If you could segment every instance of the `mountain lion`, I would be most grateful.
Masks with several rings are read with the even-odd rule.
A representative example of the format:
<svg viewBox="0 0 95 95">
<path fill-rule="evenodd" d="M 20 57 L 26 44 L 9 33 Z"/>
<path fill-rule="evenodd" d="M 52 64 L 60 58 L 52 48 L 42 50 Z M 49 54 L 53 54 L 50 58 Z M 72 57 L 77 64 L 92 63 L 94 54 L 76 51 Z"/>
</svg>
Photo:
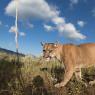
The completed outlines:
<svg viewBox="0 0 95 95">
<path fill-rule="evenodd" d="M 43 50 L 43 58 L 44 58 L 48 61 L 53 58 L 55 58 L 61 62 L 63 65 L 64 63 L 65 70 L 64 79 L 61 83 L 55 84 L 55 87 L 60 87 L 64 86 L 68 83 L 71 78 L 73 74 L 74 72 L 75 74 L 75 75 L 77 79 L 77 80 L 81 81 L 82 80 L 81 73 L 81 68 L 87 68 L 93 66 L 95 66 L 95 44 L 93 43 L 84 44 L 78 45 L 71 44 L 67 44 L 51 43 L 47 43 L 43 44 L 42 42 Z"/>
</svg>

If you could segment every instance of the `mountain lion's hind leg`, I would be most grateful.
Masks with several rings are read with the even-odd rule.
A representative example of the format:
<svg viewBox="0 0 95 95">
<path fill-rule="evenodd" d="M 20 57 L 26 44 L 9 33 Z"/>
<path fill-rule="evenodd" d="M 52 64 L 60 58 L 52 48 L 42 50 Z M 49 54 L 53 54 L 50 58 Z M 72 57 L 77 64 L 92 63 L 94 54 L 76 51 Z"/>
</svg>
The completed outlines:
<svg viewBox="0 0 95 95">
<path fill-rule="evenodd" d="M 88 83 L 91 85 L 95 85 L 95 80 L 91 81 Z"/>
<path fill-rule="evenodd" d="M 81 68 L 77 68 L 75 71 L 75 76 L 77 80 L 78 81 L 85 85 L 87 88 L 87 83 L 85 83 L 82 79 L 82 77 Z"/>
<path fill-rule="evenodd" d="M 95 85 L 95 79 L 91 81 L 88 83 L 91 85 Z M 95 69 L 95 64 L 94 67 Z M 95 78 L 95 77 L 94 76 L 94 78 Z"/>
<path fill-rule="evenodd" d="M 75 71 L 75 76 L 77 80 L 78 81 L 82 81 L 82 79 L 81 68 L 77 68 Z"/>
</svg>

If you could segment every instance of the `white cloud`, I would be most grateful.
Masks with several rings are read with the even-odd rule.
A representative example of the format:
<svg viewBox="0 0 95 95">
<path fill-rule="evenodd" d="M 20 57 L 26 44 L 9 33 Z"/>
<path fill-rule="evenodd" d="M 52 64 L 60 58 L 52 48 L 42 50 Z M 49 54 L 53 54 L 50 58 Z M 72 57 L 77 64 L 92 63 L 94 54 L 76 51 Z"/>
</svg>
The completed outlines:
<svg viewBox="0 0 95 95">
<path fill-rule="evenodd" d="M 9 26 L 7 24 L 3 25 L 5 24 L 1 21 L 0 22 L 0 26 L 3 26 L 7 28 Z"/>
<path fill-rule="evenodd" d="M 80 0 L 70 0 L 70 6 L 72 7 L 80 2 L 78 1 Z"/>
<path fill-rule="evenodd" d="M 65 23 L 61 24 L 59 26 L 59 24 L 55 27 L 50 26 L 48 25 L 47 27 L 47 25 L 43 27 L 46 29 L 49 31 L 55 30 L 53 29 L 60 31 L 58 32 L 66 38 L 76 40 L 82 40 L 86 38 L 87 37 L 79 32 L 81 31 L 78 31 L 72 23 Z"/>
<path fill-rule="evenodd" d="M 85 23 L 84 21 L 78 21 L 77 23 L 80 27 L 84 27 Z"/>
<path fill-rule="evenodd" d="M 11 26 L 11 28 L 9 30 L 10 33 L 15 33 L 16 31 L 16 27 L 15 26 Z M 18 32 L 20 36 L 25 36 L 27 35 L 23 32 Z"/>
<path fill-rule="evenodd" d="M 69 0 L 70 2 L 70 7 L 71 9 L 80 2 L 85 3 L 87 3 L 87 0 Z"/>
<path fill-rule="evenodd" d="M 75 26 L 71 23 L 66 23 L 65 19 L 64 18 L 59 16 L 59 12 L 56 8 L 52 7 L 44 0 L 19 0 L 19 5 L 18 10 L 19 18 L 38 18 L 46 20 L 49 19 L 49 21 L 51 21 L 54 25 L 55 23 L 55 27 L 50 26 L 48 25 L 44 25 L 44 28 L 48 30 L 49 31 L 55 29 L 56 29 L 60 32 L 63 33 L 64 36 L 71 39 L 85 39 L 86 37 L 77 30 Z M 15 7 L 16 7 L 15 5 L 16 1 L 11 1 L 8 5 L 5 10 L 6 14 L 10 15 L 11 16 L 15 16 Z M 71 0 L 71 4 L 77 4 L 78 2 L 78 0 Z M 10 30 L 13 31 L 16 29 L 13 27 L 12 26 Z M 31 25 L 30 25 L 31 27 L 33 26 Z"/>
<path fill-rule="evenodd" d="M 53 29 L 53 27 L 49 25 L 44 24 L 44 29 L 45 27 L 46 31 L 52 31 Z"/>
<path fill-rule="evenodd" d="M 7 24 L 3 25 L 5 24 L 1 21 L 0 22 L 0 26 L 8 27 L 8 25 Z"/>
<path fill-rule="evenodd" d="M 19 32 L 19 35 L 21 36 L 25 36 L 27 35 L 23 32 Z"/>
<path fill-rule="evenodd" d="M 0 27 L 2 25 L 2 21 L 0 21 Z"/>
<path fill-rule="evenodd" d="M 68 23 L 63 26 L 64 27 L 63 32 L 64 30 L 63 35 L 64 35 L 69 38 L 74 39 L 85 39 L 87 37 L 85 36 L 78 31 L 78 29 L 77 31 L 75 27 L 72 23 Z"/>
<path fill-rule="evenodd" d="M 65 19 L 61 17 L 56 16 L 56 18 L 55 16 L 52 20 L 56 25 L 63 24 L 65 23 Z"/>
<path fill-rule="evenodd" d="M 70 23 L 66 23 L 65 19 L 60 17 L 56 17 L 56 19 L 52 21 L 56 24 L 56 29 L 62 34 L 63 34 L 64 37 L 71 39 L 78 40 L 76 39 L 81 39 L 82 40 L 86 38 L 86 36 L 82 34 L 78 31 L 74 25 L 75 24 Z M 59 20 L 60 19 L 62 20 Z"/>
<path fill-rule="evenodd" d="M 10 27 L 9 32 L 14 32 L 15 34 L 16 28 L 15 26 L 11 26 L 11 29 Z"/>
<path fill-rule="evenodd" d="M 92 11 L 92 14 L 95 18 L 95 7 Z"/>
<path fill-rule="evenodd" d="M 29 23 L 27 23 L 27 24 L 29 28 L 33 28 L 35 26 L 33 24 Z"/>
<path fill-rule="evenodd" d="M 4 26 L 4 24 L 1 20 L 0 23 L 0 27 L 2 24 L 2 26 L 7 27 L 9 26 L 6 24 Z"/>
<path fill-rule="evenodd" d="M 19 0 L 18 11 L 19 17 L 22 18 L 26 18 L 35 17 L 44 19 L 48 19 L 53 17 L 59 14 L 59 12 L 55 9 L 54 9 L 51 7 L 49 5 L 45 0 Z M 5 10 L 5 13 L 11 16 L 15 16 L 16 2 L 15 0 L 13 1 L 11 1 L 8 5 Z"/>
</svg>

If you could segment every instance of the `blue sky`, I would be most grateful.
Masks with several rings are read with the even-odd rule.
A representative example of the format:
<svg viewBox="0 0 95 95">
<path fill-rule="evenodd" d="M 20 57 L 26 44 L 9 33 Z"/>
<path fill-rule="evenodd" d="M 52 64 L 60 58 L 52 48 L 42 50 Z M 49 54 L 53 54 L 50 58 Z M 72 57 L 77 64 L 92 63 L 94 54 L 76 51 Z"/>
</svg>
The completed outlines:
<svg viewBox="0 0 95 95">
<path fill-rule="evenodd" d="M 40 55 L 42 51 L 42 48 L 40 44 L 41 41 L 46 42 L 54 42 L 57 40 L 61 43 L 73 43 L 78 44 L 91 42 L 95 42 L 95 0 L 18 0 L 19 2 L 18 8 L 19 18 L 18 24 L 19 32 L 19 52 L 26 53 L 24 54 L 29 54 Z M 0 47 L 8 49 L 15 51 L 15 41 L 14 36 L 15 38 L 15 33 L 12 32 L 12 27 L 14 26 L 15 18 L 15 1 L 9 0 L 0 0 Z"/>
</svg>

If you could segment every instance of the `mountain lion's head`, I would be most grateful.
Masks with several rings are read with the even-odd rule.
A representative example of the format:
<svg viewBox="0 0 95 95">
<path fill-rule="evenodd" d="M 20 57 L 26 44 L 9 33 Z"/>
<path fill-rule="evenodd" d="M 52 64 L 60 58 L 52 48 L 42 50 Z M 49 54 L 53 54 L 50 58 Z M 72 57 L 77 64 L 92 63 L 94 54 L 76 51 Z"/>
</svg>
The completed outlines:
<svg viewBox="0 0 95 95">
<path fill-rule="evenodd" d="M 47 60 L 45 61 L 49 61 L 54 58 L 55 58 L 59 59 L 60 55 L 60 45 L 56 43 L 44 43 L 46 44 L 41 43 L 41 44 L 43 47 L 43 58 Z"/>
</svg>

